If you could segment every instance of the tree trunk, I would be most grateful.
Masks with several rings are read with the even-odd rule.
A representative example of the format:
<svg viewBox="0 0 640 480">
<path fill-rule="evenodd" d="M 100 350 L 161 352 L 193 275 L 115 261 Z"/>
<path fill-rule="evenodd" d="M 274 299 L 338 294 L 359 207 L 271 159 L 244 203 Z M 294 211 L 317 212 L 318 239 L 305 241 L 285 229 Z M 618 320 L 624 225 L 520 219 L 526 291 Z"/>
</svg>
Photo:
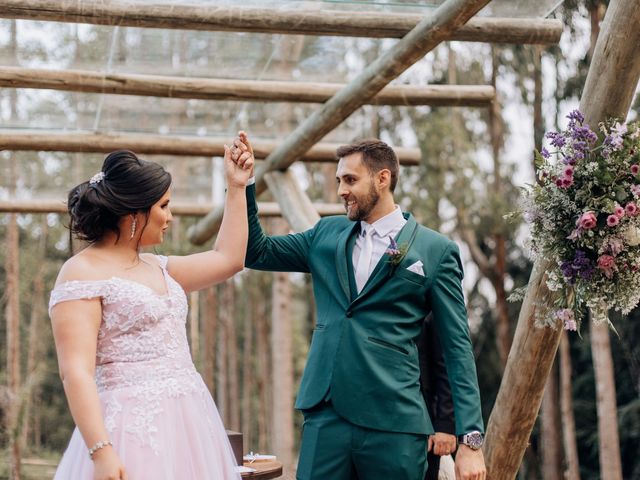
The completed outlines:
<svg viewBox="0 0 640 480">
<path fill-rule="evenodd" d="M 215 396 L 217 405 L 224 425 L 228 425 L 230 421 L 230 414 L 228 406 L 229 381 L 228 374 L 228 326 L 229 316 L 227 310 L 230 306 L 226 303 L 225 284 L 220 284 L 218 292 L 220 296 L 218 329 L 217 333 L 216 360 Z"/>
<path fill-rule="evenodd" d="M 204 337 L 202 360 L 201 372 L 206 385 L 211 393 L 215 398 L 215 381 L 216 353 L 217 345 L 216 338 L 218 320 L 217 301 L 217 287 L 210 287 L 204 291 L 203 337 Z"/>
<path fill-rule="evenodd" d="M 535 326 L 535 315 L 540 306 L 548 303 L 553 297 L 546 287 L 545 274 L 548 266 L 545 260 L 537 260 L 532 271 L 528 289 L 520 314 L 512 349 L 487 429 L 487 440 L 485 448 L 488 476 L 492 480 L 512 480 L 515 476 L 530 435 L 540 404 L 545 383 L 558 347 L 561 335 L 561 329 L 539 328 Z M 625 118 L 632 101 L 640 73 L 640 58 L 637 54 L 637 46 L 640 42 L 640 30 L 636 28 L 640 20 L 640 11 L 633 2 L 611 0 L 598 40 L 583 92 L 580 107 L 589 125 L 595 125 L 608 117 Z M 535 371 L 537 375 L 531 376 L 521 373 Z"/>
<path fill-rule="evenodd" d="M 259 401 L 258 408 L 258 448 L 260 452 L 268 451 L 270 434 L 269 415 L 271 411 L 269 407 L 269 387 L 271 375 L 268 358 L 269 333 L 268 314 L 267 316 L 268 300 L 263 292 L 260 308 L 257 309 L 256 323 L 257 333 L 256 355 L 257 359 L 257 375 L 258 397 Z"/>
<path fill-rule="evenodd" d="M 542 402 L 541 413 L 541 427 L 540 442 L 542 454 L 542 477 L 546 480 L 563 480 L 562 462 L 563 458 L 563 453 L 560 433 L 562 426 L 560 418 L 557 371 L 557 361 L 552 368 L 551 373 L 548 378 Z"/>
<path fill-rule="evenodd" d="M 511 345 L 512 337 L 506 292 L 504 284 L 506 272 L 506 242 L 505 235 L 501 232 L 496 232 L 494 236 L 495 247 L 494 251 L 495 261 L 492 274 L 489 278 L 493 285 L 496 295 L 497 347 L 503 369 L 506 364 Z M 500 100 L 497 95 L 489 109 L 489 127 L 493 157 L 494 185 L 494 194 L 499 195 L 502 190 L 501 169 L 501 151 L 504 141 L 504 130 L 502 121 Z M 491 83 L 495 90 L 498 75 L 499 61 L 497 47 L 492 46 L 492 72 Z"/>
<path fill-rule="evenodd" d="M 21 407 L 20 394 L 21 382 L 20 359 L 20 327 L 19 250 L 19 228 L 17 222 L 17 214 L 11 213 L 7 225 L 5 269 L 6 275 L 6 308 L 7 376 L 8 391 L 10 398 L 5 420 L 8 428 L 10 457 L 9 464 L 9 478 L 13 480 L 19 480 L 21 476 L 20 464 L 21 460 L 19 432 L 19 412 Z M 12 197 L 15 193 L 17 178 L 15 160 L 12 155 L 9 159 L 9 196 Z M 11 24 L 10 42 L 9 49 L 13 53 L 13 57 L 17 59 L 17 29 L 15 19 Z M 11 118 L 17 118 L 17 98 L 14 91 L 10 96 L 10 112 Z"/>
<path fill-rule="evenodd" d="M 193 359 L 196 366 L 200 366 L 202 362 L 200 355 L 200 323 L 199 319 L 200 315 L 200 296 L 198 291 L 194 291 L 189 294 L 189 337 L 191 353 Z"/>
<path fill-rule="evenodd" d="M 256 287 L 255 277 L 258 273 L 250 273 L 242 282 L 246 286 L 247 300 L 248 304 L 244 308 L 244 322 L 242 360 L 242 401 L 241 416 L 244 447 L 246 451 L 253 450 L 254 439 L 253 432 L 253 416 L 252 412 L 254 388 L 256 377 L 255 371 L 254 340 L 254 332 L 255 324 L 253 320 L 257 307 L 259 296 L 259 291 Z"/>
<path fill-rule="evenodd" d="M 6 335 L 7 347 L 7 381 L 10 400 L 6 415 L 9 437 L 10 461 L 10 479 L 17 480 L 21 479 L 20 470 L 20 449 L 18 417 L 21 406 L 20 390 L 21 386 L 20 357 L 20 335 L 19 282 L 19 232 L 16 214 L 9 214 L 9 219 L 7 227 L 5 270 L 6 274 L 6 308 L 5 313 L 7 325 Z"/>
<path fill-rule="evenodd" d="M 293 343 L 291 310 L 290 306 L 292 293 L 289 274 L 285 272 L 275 272 L 272 290 L 272 330 L 271 339 L 273 387 L 272 432 L 272 449 L 282 463 L 289 467 L 293 466 L 294 458 L 293 414 L 294 410 L 293 401 L 294 394 L 293 377 Z M 275 234 L 286 234 L 289 230 L 287 223 L 280 219 L 275 226 Z"/>
<path fill-rule="evenodd" d="M 31 419 L 31 410 L 35 400 L 40 382 L 41 373 L 38 367 L 41 361 L 41 339 L 39 333 L 42 328 L 41 321 L 46 316 L 44 293 L 45 288 L 44 281 L 47 263 L 43 261 L 37 270 L 33 280 L 33 288 L 27 352 L 27 366 L 26 371 L 28 388 L 26 395 L 21 431 L 21 438 L 20 443 L 22 448 L 26 447 L 28 438 Z M 43 260 L 46 256 L 47 224 L 46 216 L 42 216 L 41 225 L 41 235 L 36 257 Z M 34 417 L 39 413 L 35 411 Z"/>
<path fill-rule="evenodd" d="M 236 328 L 235 287 L 235 283 L 233 279 L 229 279 L 224 285 L 225 291 L 225 302 L 228 306 L 225 309 L 227 316 L 225 322 L 227 333 L 228 365 L 228 399 L 229 421 L 227 428 L 236 431 L 240 431 L 240 393 L 238 373 L 238 350 Z"/>
<path fill-rule="evenodd" d="M 566 462 L 565 480 L 580 480 L 578 453 L 576 439 L 575 422 L 572 401 L 572 383 L 571 379 L 572 373 L 568 334 L 566 332 L 562 334 L 559 350 L 560 364 L 560 394 L 561 416 L 563 420 L 563 440 Z"/>
<path fill-rule="evenodd" d="M 596 399 L 597 403 L 599 452 L 601 480 L 622 480 L 622 469 L 621 465 L 616 398 L 616 391 L 608 325 L 604 323 L 596 324 L 590 321 L 591 344 L 596 386 Z"/>
</svg>

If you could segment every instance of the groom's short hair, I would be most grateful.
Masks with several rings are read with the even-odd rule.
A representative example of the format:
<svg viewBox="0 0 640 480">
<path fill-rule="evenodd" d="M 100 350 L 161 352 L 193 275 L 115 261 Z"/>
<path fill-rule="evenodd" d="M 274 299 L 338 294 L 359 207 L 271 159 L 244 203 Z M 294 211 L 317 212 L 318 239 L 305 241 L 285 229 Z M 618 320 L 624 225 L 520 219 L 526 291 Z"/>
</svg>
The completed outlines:
<svg viewBox="0 0 640 480">
<path fill-rule="evenodd" d="M 393 192 L 397 184 L 399 172 L 399 165 L 397 157 L 392 148 L 384 142 L 378 139 L 367 139 L 339 147 L 336 152 L 338 159 L 342 158 L 355 153 L 362 153 L 362 160 L 372 175 L 383 169 L 387 169 L 391 172 L 390 189 Z"/>
</svg>

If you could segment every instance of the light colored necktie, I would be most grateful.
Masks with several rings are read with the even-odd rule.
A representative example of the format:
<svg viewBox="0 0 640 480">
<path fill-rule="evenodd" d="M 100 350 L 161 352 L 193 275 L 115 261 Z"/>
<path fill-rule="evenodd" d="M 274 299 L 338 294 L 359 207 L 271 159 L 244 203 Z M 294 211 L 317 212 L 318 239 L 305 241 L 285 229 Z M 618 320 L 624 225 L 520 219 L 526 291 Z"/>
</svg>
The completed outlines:
<svg viewBox="0 0 640 480">
<path fill-rule="evenodd" d="M 363 231 L 364 240 L 362 243 L 360 254 L 355 271 L 355 278 L 357 290 L 359 294 L 369 278 L 369 269 L 371 261 L 373 249 L 373 244 L 372 237 L 374 232 L 374 228 L 368 228 Z"/>
</svg>

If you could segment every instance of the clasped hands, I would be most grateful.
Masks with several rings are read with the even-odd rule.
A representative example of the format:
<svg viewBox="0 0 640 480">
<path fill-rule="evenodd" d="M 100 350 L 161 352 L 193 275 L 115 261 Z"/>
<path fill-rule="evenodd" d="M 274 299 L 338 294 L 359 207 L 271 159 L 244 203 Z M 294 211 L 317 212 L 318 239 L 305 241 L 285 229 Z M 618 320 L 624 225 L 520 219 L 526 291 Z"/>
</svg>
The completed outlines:
<svg viewBox="0 0 640 480">
<path fill-rule="evenodd" d="M 253 174 L 253 170 L 255 161 L 252 148 L 244 131 L 240 131 L 234 141 L 231 147 L 224 145 L 225 153 L 224 157 L 225 161 L 225 172 L 228 184 L 234 186 L 244 187 L 249 179 Z"/>
</svg>

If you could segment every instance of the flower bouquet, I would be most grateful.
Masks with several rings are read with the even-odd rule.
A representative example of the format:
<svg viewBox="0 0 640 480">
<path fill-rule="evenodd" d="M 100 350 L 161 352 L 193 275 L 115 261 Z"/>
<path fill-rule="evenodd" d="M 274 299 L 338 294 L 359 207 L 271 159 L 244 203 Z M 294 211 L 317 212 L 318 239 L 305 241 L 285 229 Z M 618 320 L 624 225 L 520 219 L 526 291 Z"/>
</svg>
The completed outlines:
<svg viewBox="0 0 640 480">
<path fill-rule="evenodd" d="M 636 123 L 627 125 L 611 120 L 599 125 L 600 136 L 585 124 L 583 115 L 577 110 L 568 114 L 569 123 L 566 130 L 546 134 L 555 151 L 551 152 L 545 148 L 536 153 L 536 183 L 526 189 L 523 211 L 525 221 L 531 224 L 531 247 L 533 254 L 548 259 L 553 267 L 547 271 L 546 283 L 550 291 L 557 292 L 554 303 L 543 314 L 545 323 L 554 325 L 559 319 L 567 330 L 577 330 L 587 308 L 591 311 L 594 322 L 609 322 L 608 313 L 611 309 L 627 314 L 639 303 L 640 296 L 640 126 Z"/>
</svg>

